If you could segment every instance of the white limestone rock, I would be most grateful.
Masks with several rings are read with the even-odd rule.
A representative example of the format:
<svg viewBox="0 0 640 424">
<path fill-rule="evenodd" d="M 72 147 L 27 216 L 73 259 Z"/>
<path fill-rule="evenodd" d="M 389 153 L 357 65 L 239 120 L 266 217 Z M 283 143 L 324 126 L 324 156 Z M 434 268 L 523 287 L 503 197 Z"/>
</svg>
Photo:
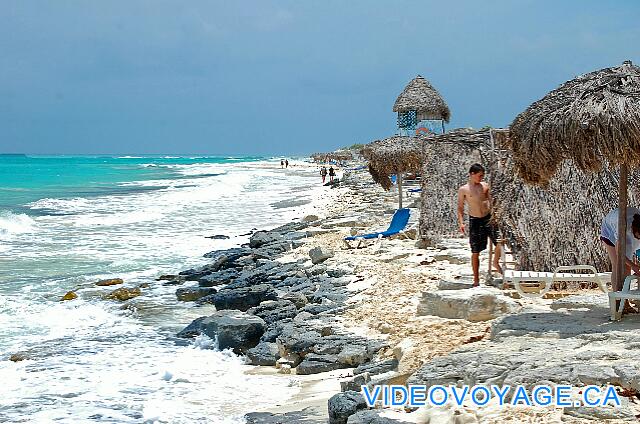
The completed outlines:
<svg viewBox="0 0 640 424">
<path fill-rule="evenodd" d="M 501 294 L 500 290 L 492 288 L 475 288 L 472 290 L 449 290 L 437 292 L 424 292 L 421 300 L 418 306 L 418 315 L 431 315 L 451 319 L 463 319 L 474 322 L 491 320 L 503 315 L 517 313 L 522 309 L 520 303 L 512 299 Z"/>
</svg>

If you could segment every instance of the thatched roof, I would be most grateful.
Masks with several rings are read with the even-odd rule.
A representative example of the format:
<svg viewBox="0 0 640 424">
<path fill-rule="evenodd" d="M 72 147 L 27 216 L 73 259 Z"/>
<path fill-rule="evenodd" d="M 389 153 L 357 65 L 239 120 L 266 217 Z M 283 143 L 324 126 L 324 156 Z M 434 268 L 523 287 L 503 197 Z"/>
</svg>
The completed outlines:
<svg viewBox="0 0 640 424">
<path fill-rule="evenodd" d="M 369 163 L 369 170 L 374 180 L 381 185 L 385 190 L 389 190 L 392 186 L 390 176 L 394 174 L 409 172 L 420 172 L 422 165 L 422 141 L 414 137 L 404 136 L 393 136 L 388 138 L 370 143 L 361 150 L 364 157 Z"/>
<path fill-rule="evenodd" d="M 640 165 L 640 68 L 626 61 L 622 66 L 603 69 L 580 76 L 563 84 L 534 103 L 514 120 L 510 127 L 510 135 L 504 145 L 512 150 L 515 170 L 526 182 L 536 184 L 547 184 L 564 159 L 572 159 L 578 168 L 591 171 L 599 171 L 606 162 L 614 164 L 625 163 L 634 167 Z"/>
<path fill-rule="evenodd" d="M 393 109 L 394 112 L 404 112 L 414 110 L 425 115 L 430 119 L 441 119 L 449 123 L 450 115 L 450 110 L 440 94 L 426 79 L 419 75 L 410 81 L 396 100 Z"/>
<path fill-rule="evenodd" d="M 344 161 L 353 159 L 353 152 L 349 150 L 339 150 L 339 151 L 323 153 L 313 153 L 311 156 L 312 160 L 317 163 L 325 163 L 331 161 Z"/>
<path fill-rule="evenodd" d="M 480 129 L 468 128 L 461 128 L 455 129 L 443 134 L 436 134 L 430 133 L 417 136 L 425 141 L 429 140 L 442 143 L 460 143 L 469 146 L 474 146 L 485 145 L 485 143 L 490 143 L 491 137 L 490 131 L 493 132 L 494 141 L 498 136 L 498 134 L 508 133 L 508 130 L 500 128 L 498 129 L 493 129 L 489 127 L 485 127 Z"/>
</svg>

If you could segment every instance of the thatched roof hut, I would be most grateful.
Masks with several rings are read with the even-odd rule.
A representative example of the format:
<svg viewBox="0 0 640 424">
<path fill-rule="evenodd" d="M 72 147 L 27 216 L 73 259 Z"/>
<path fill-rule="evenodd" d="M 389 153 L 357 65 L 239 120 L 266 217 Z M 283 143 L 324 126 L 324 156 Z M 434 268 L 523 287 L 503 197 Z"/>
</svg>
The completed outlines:
<svg viewBox="0 0 640 424">
<path fill-rule="evenodd" d="M 390 177 L 395 174 L 400 174 L 410 172 L 420 172 L 422 165 L 422 158 L 423 144 L 421 140 L 415 137 L 401 136 L 394 136 L 381 140 L 375 141 L 363 147 L 362 154 L 369 164 L 369 171 L 376 182 L 382 185 L 385 190 L 389 190 L 393 186 Z"/>
<path fill-rule="evenodd" d="M 618 264 L 613 281 L 614 290 L 620 289 L 624 273 L 624 255 L 626 245 L 627 169 L 637 167 L 640 163 L 640 69 L 627 61 L 621 66 L 603 69 L 580 76 L 563 84 L 533 104 L 517 117 L 510 127 L 511 131 L 505 145 L 513 151 L 514 169 L 526 181 L 533 184 L 547 184 L 565 159 L 571 159 L 578 168 L 588 171 L 599 171 L 605 164 L 620 168 L 619 189 Z"/>
<path fill-rule="evenodd" d="M 572 159 L 578 168 L 590 171 L 597 171 L 607 164 L 625 164 L 635 167 L 640 165 L 640 68 L 628 62 L 619 67 L 607 68 L 580 76 L 563 84 L 534 103 L 517 117 L 510 126 L 510 137 L 504 141 L 505 146 L 513 151 L 515 169 L 526 182 L 534 184 L 548 183 L 564 159 Z"/>
<path fill-rule="evenodd" d="M 338 151 L 323 153 L 315 153 L 311 154 L 311 158 L 314 162 L 319 163 L 326 163 L 332 161 L 342 161 L 353 160 L 353 152 L 349 150 L 338 150 Z"/>
<path fill-rule="evenodd" d="M 417 120 L 420 121 L 425 119 L 442 120 L 448 123 L 450 118 L 450 110 L 439 92 L 422 76 L 419 75 L 409 82 L 402 92 L 397 98 L 393 107 L 394 112 L 402 113 L 412 111 L 417 111 Z"/>
<path fill-rule="evenodd" d="M 422 178 L 420 229 L 421 237 L 426 238 L 460 236 L 457 223 L 457 192 L 459 187 L 468 181 L 468 168 L 474 163 L 482 163 L 487 169 L 490 160 L 491 152 L 490 128 L 484 128 L 479 130 L 464 128 L 454 130 L 441 135 L 432 135 L 420 137 L 424 144 Z"/>
<path fill-rule="evenodd" d="M 602 218 L 617 202 L 618 173 L 606 169 L 595 173 L 586 172 L 579 169 L 572 162 L 564 162 L 559 168 L 554 178 L 544 188 L 527 184 L 515 173 L 513 156 L 509 150 L 495 149 L 488 166 L 493 200 L 492 212 L 494 221 L 515 253 L 515 258 L 520 269 L 543 271 L 551 271 L 561 265 L 589 264 L 601 271 L 607 271 L 609 267 L 608 257 L 599 240 L 599 229 Z M 634 191 L 629 198 L 636 205 L 640 197 Z M 640 176 L 636 173 L 631 176 L 633 182 L 640 182 Z"/>
</svg>

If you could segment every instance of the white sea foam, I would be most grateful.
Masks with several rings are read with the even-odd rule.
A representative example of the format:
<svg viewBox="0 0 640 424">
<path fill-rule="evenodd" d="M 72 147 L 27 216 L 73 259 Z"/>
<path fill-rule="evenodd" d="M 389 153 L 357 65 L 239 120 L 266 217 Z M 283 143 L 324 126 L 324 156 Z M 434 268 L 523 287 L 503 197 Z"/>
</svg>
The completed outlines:
<svg viewBox="0 0 640 424">
<path fill-rule="evenodd" d="M 24 214 L 16 214 L 4 211 L 6 212 L 0 212 L 0 236 L 29 233 L 34 231 L 37 225 L 33 219 Z"/>
<path fill-rule="evenodd" d="M 179 172 L 192 172 L 195 177 L 167 180 L 173 188 L 76 199 L 43 199 L 28 206 L 34 209 L 52 209 L 69 215 L 56 214 L 30 217 L 32 232 L 15 234 L 12 242 L 0 244 L 0 250 L 9 247 L 11 261 L 0 258 L 0 353 L 28 352 L 34 359 L 18 362 L 0 361 L 1 396 L 6 407 L 1 414 L 9 420 L 27 417 L 34 422 L 86 420 L 93 416 L 111 417 L 110 421 L 135 422 L 158 420 L 166 422 L 241 422 L 244 413 L 282 401 L 296 392 L 295 377 L 246 375 L 243 360 L 229 353 L 212 350 L 216 341 L 201 336 L 190 346 L 176 346 L 170 340 L 176 332 L 197 317 L 208 313 L 176 300 L 174 287 L 152 282 L 153 278 L 163 273 L 171 273 L 204 263 L 203 254 L 212 250 L 232 247 L 247 241 L 246 233 L 253 228 L 273 228 L 307 212 L 303 207 L 275 209 L 271 205 L 304 194 L 298 191 L 316 181 L 316 170 L 285 174 L 275 164 L 263 162 L 237 165 L 206 164 L 180 165 Z M 101 300 L 101 296 L 114 288 L 95 288 L 95 280 L 120 276 L 128 287 L 151 281 L 140 297 L 132 300 L 126 310 L 118 303 Z M 62 303 L 58 300 L 65 292 L 76 288 L 81 299 Z M 231 236 L 226 241 L 204 238 L 216 234 Z M 200 177 L 216 171 L 224 175 Z"/>
</svg>

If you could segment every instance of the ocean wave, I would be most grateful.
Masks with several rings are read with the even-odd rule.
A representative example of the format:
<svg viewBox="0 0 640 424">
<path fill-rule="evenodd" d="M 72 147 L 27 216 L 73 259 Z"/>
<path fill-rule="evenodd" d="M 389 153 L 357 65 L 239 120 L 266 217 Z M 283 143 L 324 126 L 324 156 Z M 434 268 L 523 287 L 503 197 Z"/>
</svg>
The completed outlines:
<svg viewBox="0 0 640 424">
<path fill-rule="evenodd" d="M 9 212 L 0 212 L 0 235 L 29 233 L 34 231 L 37 224 L 32 218 L 24 214 L 16 214 Z"/>
<path fill-rule="evenodd" d="M 90 206 L 90 201 L 86 198 L 58 199 L 59 198 L 44 198 L 28 204 L 26 205 L 33 210 L 38 210 L 40 209 L 63 212 L 76 212 L 84 210 Z"/>
<path fill-rule="evenodd" d="M 145 157 L 139 156 L 120 156 L 116 158 L 119 159 L 141 159 Z"/>
</svg>

